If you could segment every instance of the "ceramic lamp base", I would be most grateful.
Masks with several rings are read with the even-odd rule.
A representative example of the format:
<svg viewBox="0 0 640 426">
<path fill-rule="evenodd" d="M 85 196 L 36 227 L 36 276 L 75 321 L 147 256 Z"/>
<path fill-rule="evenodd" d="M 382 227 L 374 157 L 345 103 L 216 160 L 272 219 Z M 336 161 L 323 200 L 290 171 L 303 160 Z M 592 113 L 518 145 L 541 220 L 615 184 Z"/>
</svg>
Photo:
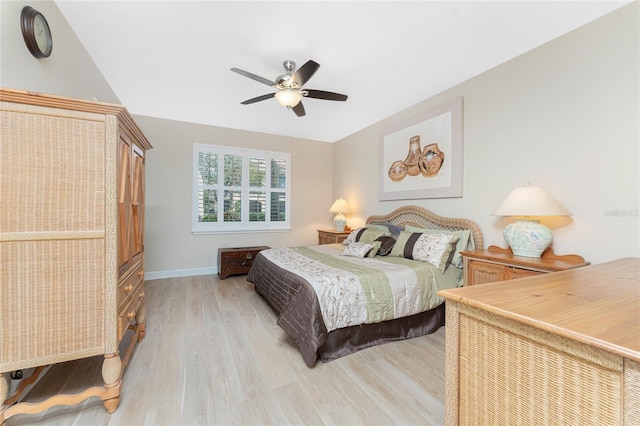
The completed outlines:
<svg viewBox="0 0 640 426">
<path fill-rule="evenodd" d="M 505 227 L 503 235 L 510 247 L 514 255 L 519 256 L 536 258 L 541 256 L 544 251 L 551 245 L 552 239 L 552 233 L 550 229 L 540 223 L 536 220 L 519 220 Z"/>
<path fill-rule="evenodd" d="M 346 217 L 341 213 L 337 213 L 335 217 L 333 223 L 334 223 L 334 227 L 337 232 L 343 232 L 347 223 Z"/>
</svg>

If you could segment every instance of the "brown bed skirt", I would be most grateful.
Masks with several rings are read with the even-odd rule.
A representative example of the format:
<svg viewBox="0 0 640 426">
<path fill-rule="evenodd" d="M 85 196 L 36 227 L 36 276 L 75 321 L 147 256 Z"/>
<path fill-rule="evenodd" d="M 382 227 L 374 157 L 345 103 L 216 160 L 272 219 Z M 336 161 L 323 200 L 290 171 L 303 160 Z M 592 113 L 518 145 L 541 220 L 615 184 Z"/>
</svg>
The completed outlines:
<svg viewBox="0 0 640 426">
<path fill-rule="evenodd" d="M 367 324 L 338 329 L 328 333 L 325 343 L 318 349 L 318 357 L 323 362 L 328 362 L 360 350 L 385 343 L 427 335 L 437 331 L 445 322 L 445 303 L 427 311 L 407 317 L 373 324 Z"/>
</svg>

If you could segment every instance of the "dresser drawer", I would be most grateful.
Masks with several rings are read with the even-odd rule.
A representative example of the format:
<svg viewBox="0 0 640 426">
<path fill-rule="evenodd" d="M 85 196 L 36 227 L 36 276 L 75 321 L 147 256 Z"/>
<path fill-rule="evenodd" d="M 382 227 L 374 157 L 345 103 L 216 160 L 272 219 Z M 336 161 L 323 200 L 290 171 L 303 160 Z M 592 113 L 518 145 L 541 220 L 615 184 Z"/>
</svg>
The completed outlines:
<svg viewBox="0 0 640 426">
<path fill-rule="evenodd" d="M 137 266 L 130 271 L 124 278 L 120 280 L 118 287 L 118 302 L 117 306 L 119 311 L 127 301 L 127 299 L 134 291 L 138 286 L 140 282 L 144 280 L 144 263 L 140 262 Z"/>
<path fill-rule="evenodd" d="M 144 300 L 145 295 L 144 286 L 142 283 L 137 287 L 135 288 L 132 297 L 128 299 L 123 308 L 119 310 L 118 319 L 118 340 L 121 340 L 129 324 L 135 322 L 135 317 Z"/>
</svg>

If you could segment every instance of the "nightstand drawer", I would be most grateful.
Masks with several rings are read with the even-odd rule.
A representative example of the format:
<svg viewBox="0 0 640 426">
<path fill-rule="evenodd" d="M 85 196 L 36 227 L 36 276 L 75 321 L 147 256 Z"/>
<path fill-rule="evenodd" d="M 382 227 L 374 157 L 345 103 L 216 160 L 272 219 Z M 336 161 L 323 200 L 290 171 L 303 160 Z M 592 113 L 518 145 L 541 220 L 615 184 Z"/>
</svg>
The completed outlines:
<svg viewBox="0 0 640 426">
<path fill-rule="evenodd" d="M 346 237 L 341 239 L 343 240 L 342 241 L 338 241 L 338 238 L 334 236 L 325 234 L 319 234 L 318 237 L 318 244 L 320 245 L 338 243 L 336 242 L 342 242 Z"/>
<path fill-rule="evenodd" d="M 567 255 L 557 255 L 549 248 L 540 258 L 514 256 L 510 250 L 491 245 L 488 249 L 462 252 L 464 263 L 464 285 L 468 286 L 522 278 L 532 276 L 560 271 L 577 268 L 589 265 L 581 256 L 573 254 Z"/>
<path fill-rule="evenodd" d="M 318 245 L 328 244 L 341 243 L 347 238 L 351 231 L 344 231 L 342 232 L 326 230 L 318 230 Z"/>
<path fill-rule="evenodd" d="M 542 274 L 543 272 L 518 268 L 512 266 L 470 259 L 467 264 L 468 285 L 475 285 L 526 277 Z"/>
</svg>

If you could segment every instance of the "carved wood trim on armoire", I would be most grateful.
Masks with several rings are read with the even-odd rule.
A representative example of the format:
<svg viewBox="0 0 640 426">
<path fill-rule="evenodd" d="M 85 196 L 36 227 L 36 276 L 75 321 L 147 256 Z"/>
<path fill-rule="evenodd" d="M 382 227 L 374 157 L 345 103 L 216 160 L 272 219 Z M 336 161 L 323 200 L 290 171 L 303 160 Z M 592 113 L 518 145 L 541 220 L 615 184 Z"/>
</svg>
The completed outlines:
<svg viewBox="0 0 640 426">
<path fill-rule="evenodd" d="M 100 397 L 109 413 L 115 411 L 119 402 L 122 373 L 136 343 L 142 340 L 145 331 L 144 280 L 144 179 L 145 153 L 151 145 L 123 106 L 23 91 L 0 88 L 0 192 L 2 207 L 0 220 L 0 424 L 13 415 L 40 412 L 54 405 L 76 404 L 90 397 Z M 34 405 L 21 400 L 27 384 L 37 380 L 44 366 L 97 355 L 104 355 L 102 374 L 105 385 L 94 387 L 74 395 L 55 395 Z M 34 376 L 25 379 L 10 396 L 10 372 L 33 368 Z M 118 348 L 127 330 L 132 330 L 130 342 L 125 353 L 120 355 Z"/>
</svg>

